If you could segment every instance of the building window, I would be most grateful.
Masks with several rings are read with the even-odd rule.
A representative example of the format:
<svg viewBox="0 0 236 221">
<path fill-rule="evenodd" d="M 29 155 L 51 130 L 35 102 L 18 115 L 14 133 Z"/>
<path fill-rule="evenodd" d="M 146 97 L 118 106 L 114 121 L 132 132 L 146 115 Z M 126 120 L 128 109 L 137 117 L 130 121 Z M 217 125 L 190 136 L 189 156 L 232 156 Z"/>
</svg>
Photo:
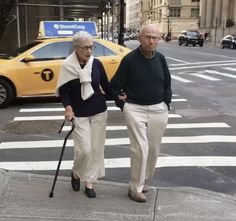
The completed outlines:
<svg viewBox="0 0 236 221">
<path fill-rule="evenodd" d="M 176 8 L 172 7 L 173 8 L 170 8 L 169 12 L 169 16 L 172 17 L 180 17 L 181 11 L 181 9 L 180 8 Z"/>
<path fill-rule="evenodd" d="M 200 0 L 192 0 L 192 2 L 200 2 Z"/>
<path fill-rule="evenodd" d="M 191 17 L 199 17 L 199 12 L 200 14 L 199 9 L 199 8 L 191 8 Z"/>
<path fill-rule="evenodd" d="M 181 0 L 170 0 L 168 1 L 169 5 L 181 5 Z"/>
</svg>

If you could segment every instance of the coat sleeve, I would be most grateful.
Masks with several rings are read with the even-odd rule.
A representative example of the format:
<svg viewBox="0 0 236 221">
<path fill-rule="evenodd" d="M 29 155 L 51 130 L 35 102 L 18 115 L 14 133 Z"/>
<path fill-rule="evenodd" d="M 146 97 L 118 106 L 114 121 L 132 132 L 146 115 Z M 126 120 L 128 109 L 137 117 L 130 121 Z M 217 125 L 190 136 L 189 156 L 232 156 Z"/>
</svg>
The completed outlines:
<svg viewBox="0 0 236 221">
<path fill-rule="evenodd" d="M 114 99 L 117 107 L 119 107 L 123 111 L 124 101 L 118 99 L 118 95 L 120 95 L 126 91 L 125 88 L 126 83 L 127 79 L 128 69 L 128 64 L 127 59 L 128 58 L 124 57 L 121 62 L 115 74 L 111 80 L 110 82 Z"/>
</svg>

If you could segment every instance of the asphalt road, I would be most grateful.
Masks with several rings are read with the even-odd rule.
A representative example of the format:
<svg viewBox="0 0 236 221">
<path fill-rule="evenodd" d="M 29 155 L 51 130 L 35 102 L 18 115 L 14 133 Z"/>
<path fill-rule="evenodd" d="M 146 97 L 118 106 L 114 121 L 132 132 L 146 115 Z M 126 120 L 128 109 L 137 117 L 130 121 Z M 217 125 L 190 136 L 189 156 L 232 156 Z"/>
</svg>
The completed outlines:
<svg viewBox="0 0 236 221">
<path fill-rule="evenodd" d="M 176 41 L 170 42 L 160 42 L 158 50 L 165 55 L 172 75 L 173 100 L 169 117 L 169 124 L 163 139 L 161 155 L 158 160 L 156 172 L 149 184 L 156 186 L 168 187 L 173 186 L 189 186 L 212 190 L 236 196 L 236 96 L 235 92 L 236 74 L 236 50 L 224 49 L 210 45 L 202 47 L 192 47 L 178 46 Z M 60 134 L 56 133 L 63 120 L 63 110 L 61 104 L 55 99 L 26 99 L 14 103 L 10 108 L 0 110 L 0 168 L 4 168 L 43 174 L 54 174 L 61 148 L 62 142 L 70 125 Z M 122 113 L 115 108 L 114 104 L 109 102 L 109 114 L 105 154 L 106 176 L 102 179 L 118 182 L 128 182 L 129 176 L 129 142 Z M 60 174 L 69 176 L 73 155 L 72 142 L 69 140 L 61 168 Z M 125 44 L 132 48 L 137 47 L 138 41 L 130 41 Z"/>
</svg>

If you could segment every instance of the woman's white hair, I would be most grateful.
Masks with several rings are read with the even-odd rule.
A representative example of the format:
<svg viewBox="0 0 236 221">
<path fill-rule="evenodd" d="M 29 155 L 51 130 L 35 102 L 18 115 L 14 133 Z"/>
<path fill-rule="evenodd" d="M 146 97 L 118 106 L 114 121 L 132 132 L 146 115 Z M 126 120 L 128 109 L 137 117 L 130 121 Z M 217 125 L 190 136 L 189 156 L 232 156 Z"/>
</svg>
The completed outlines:
<svg viewBox="0 0 236 221">
<path fill-rule="evenodd" d="M 74 47 L 77 45 L 79 45 L 80 41 L 87 40 L 93 40 L 93 38 L 88 32 L 84 31 L 80 31 L 78 32 L 73 36 L 72 41 Z"/>
</svg>

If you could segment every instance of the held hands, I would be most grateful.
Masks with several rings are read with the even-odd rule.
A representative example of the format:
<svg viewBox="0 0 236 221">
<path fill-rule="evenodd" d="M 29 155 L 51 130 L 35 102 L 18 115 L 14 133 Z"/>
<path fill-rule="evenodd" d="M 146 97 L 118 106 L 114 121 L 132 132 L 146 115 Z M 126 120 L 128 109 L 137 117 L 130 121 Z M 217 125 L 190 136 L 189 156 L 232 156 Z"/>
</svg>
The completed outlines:
<svg viewBox="0 0 236 221">
<path fill-rule="evenodd" d="M 121 95 L 118 95 L 119 100 L 123 100 L 121 101 L 125 102 L 127 98 L 127 96 L 123 91 Z"/>
</svg>

